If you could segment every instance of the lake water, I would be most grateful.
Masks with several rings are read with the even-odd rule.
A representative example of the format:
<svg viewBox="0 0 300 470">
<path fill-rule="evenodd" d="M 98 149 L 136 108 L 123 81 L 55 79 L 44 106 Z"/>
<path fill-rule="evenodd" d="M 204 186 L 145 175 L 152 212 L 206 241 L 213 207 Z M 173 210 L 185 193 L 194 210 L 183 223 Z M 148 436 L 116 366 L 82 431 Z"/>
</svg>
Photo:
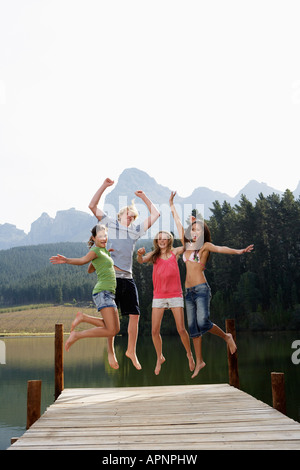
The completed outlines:
<svg viewBox="0 0 300 470">
<path fill-rule="evenodd" d="M 64 388 L 119 387 L 219 383 L 228 383 L 227 353 L 225 343 L 214 335 L 206 334 L 203 340 L 203 355 L 207 365 L 200 373 L 196 379 L 192 379 L 183 347 L 178 336 L 163 338 L 163 350 L 166 360 L 159 376 L 155 376 L 154 371 L 156 359 L 154 348 L 150 337 L 139 337 L 137 352 L 143 368 L 140 372 L 132 366 L 131 361 L 124 356 L 127 344 L 127 337 L 117 337 L 115 345 L 120 368 L 116 371 L 110 368 L 107 361 L 106 339 L 85 339 L 74 344 L 68 353 L 64 353 Z M 54 338 L 42 337 L 23 337 L 13 338 L 0 338 L 0 349 L 2 353 L 2 362 L 0 359 L 0 450 L 6 449 L 10 444 L 10 438 L 22 435 L 26 431 L 27 380 L 42 380 L 42 414 L 54 400 Z M 287 415 L 300 423 L 300 365 L 293 364 L 291 357 L 293 353 L 292 344 L 295 340 L 300 340 L 300 332 L 283 332 L 279 333 L 237 333 L 240 385 L 241 389 L 272 406 L 271 372 L 284 372 L 287 403 Z M 5 347 L 5 361 L 3 361 L 3 351 Z"/>
</svg>

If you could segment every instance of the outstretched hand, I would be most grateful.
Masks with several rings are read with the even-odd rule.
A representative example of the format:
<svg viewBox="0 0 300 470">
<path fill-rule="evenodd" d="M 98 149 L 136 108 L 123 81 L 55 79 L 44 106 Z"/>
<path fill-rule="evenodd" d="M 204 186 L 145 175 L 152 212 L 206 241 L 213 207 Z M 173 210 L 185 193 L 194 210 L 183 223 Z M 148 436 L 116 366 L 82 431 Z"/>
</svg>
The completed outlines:
<svg viewBox="0 0 300 470">
<path fill-rule="evenodd" d="M 50 262 L 53 264 L 65 264 L 67 259 L 65 256 L 59 254 L 50 258 Z"/>
<path fill-rule="evenodd" d="M 176 194 L 176 191 L 172 192 L 174 191 L 171 191 L 171 195 L 169 199 L 169 201 L 170 207 L 174 202 L 174 198 Z"/>
<path fill-rule="evenodd" d="M 252 251 L 254 247 L 254 244 L 252 244 L 247 247 L 241 250 L 242 253 L 247 253 Z"/>
</svg>

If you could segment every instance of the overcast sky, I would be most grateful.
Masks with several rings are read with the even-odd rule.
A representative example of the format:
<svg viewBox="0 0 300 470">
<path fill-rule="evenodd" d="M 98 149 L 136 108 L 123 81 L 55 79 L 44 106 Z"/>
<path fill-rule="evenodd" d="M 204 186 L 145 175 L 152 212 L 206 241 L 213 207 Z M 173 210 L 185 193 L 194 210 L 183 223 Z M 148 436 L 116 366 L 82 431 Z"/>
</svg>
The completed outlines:
<svg viewBox="0 0 300 470">
<path fill-rule="evenodd" d="M 106 176 L 116 180 L 125 168 L 136 167 L 147 172 L 161 184 L 175 190 L 182 196 L 188 196 L 196 187 L 203 186 L 235 196 L 252 178 L 283 191 L 288 188 L 294 191 L 300 178 L 300 52 L 300 1 L 164 0 L 0 0 L 0 195 L 1 201 L 0 224 L 8 222 L 28 232 L 32 223 L 45 211 L 53 218 L 58 210 L 74 208 L 86 211 L 91 198 Z"/>
</svg>

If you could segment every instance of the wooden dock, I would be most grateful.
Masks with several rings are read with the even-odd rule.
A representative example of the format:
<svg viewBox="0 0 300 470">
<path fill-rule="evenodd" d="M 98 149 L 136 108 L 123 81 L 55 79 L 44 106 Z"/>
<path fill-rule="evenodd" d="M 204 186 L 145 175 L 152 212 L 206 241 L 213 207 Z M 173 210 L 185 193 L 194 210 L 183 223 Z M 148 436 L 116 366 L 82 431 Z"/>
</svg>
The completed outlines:
<svg viewBox="0 0 300 470">
<path fill-rule="evenodd" d="M 274 449 L 279 450 L 300 449 L 300 424 L 271 407 L 240 390 L 227 384 L 117 388 L 73 389 L 65 389 L 56 400 L 34 424 L 11 446 L 8 450 L 85 450 L 89 449 L 110 450 L 192 450 L 213 449 L 217 450 L 234 449 Z"/>
</svg>

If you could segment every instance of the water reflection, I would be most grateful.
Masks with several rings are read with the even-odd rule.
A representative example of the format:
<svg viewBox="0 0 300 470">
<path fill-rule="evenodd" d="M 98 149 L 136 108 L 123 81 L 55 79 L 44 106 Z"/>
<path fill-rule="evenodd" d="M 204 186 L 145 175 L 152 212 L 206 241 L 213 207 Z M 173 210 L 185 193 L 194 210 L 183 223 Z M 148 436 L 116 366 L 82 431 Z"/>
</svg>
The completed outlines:
<svg viewBox="0 0 300 470">
<path fill-rule="evenodd" d="M 163 352 L 166 358 L 159 376 L 155 376 L 154 371 L 156 360 L 155 351 L 150 337 L 139 338 L 137 352 L 143 370 L 137 371 L 125 354 L 128 338 L 117 337 L 115 342 L 116 352 L 120 366 L 117 371 L 110 368 L 107 359 L 106 339 L 88 339 L 76 342 L 64 357 L 64 388 L 95 387 L 117 387 L 217 383 L 228 382 L 228 374 L 226 348 L 224 342 L 217 337 L 207 334 L 203 340 L 203 353 L 207 366 L 202 370 L 197 378 L 192 380 L 185 351 L 178 336 L 163 338 Z M 1 338 L 6 347 L 6 364 L 0 364 L 0 449 L 6 449 L 10 444 L 10 438 L 24 434 L 26 424 L 27 380 L 42 380 L 42 413 L 54 400 L 54 338 L 31 338 Z M 296 333 L 254 334 L 238 333 L 238 358 L 241 389 L 261 400 L 271 405 L 272 401 L 270 373 L 274 371 L 285 373 L 287 404 L 287 415 L 300 422 L 300 366 L 294 365 L 291 360 L 292 351 L 291 346 L 293 341 L 298 338 Z"/>
</svg>

